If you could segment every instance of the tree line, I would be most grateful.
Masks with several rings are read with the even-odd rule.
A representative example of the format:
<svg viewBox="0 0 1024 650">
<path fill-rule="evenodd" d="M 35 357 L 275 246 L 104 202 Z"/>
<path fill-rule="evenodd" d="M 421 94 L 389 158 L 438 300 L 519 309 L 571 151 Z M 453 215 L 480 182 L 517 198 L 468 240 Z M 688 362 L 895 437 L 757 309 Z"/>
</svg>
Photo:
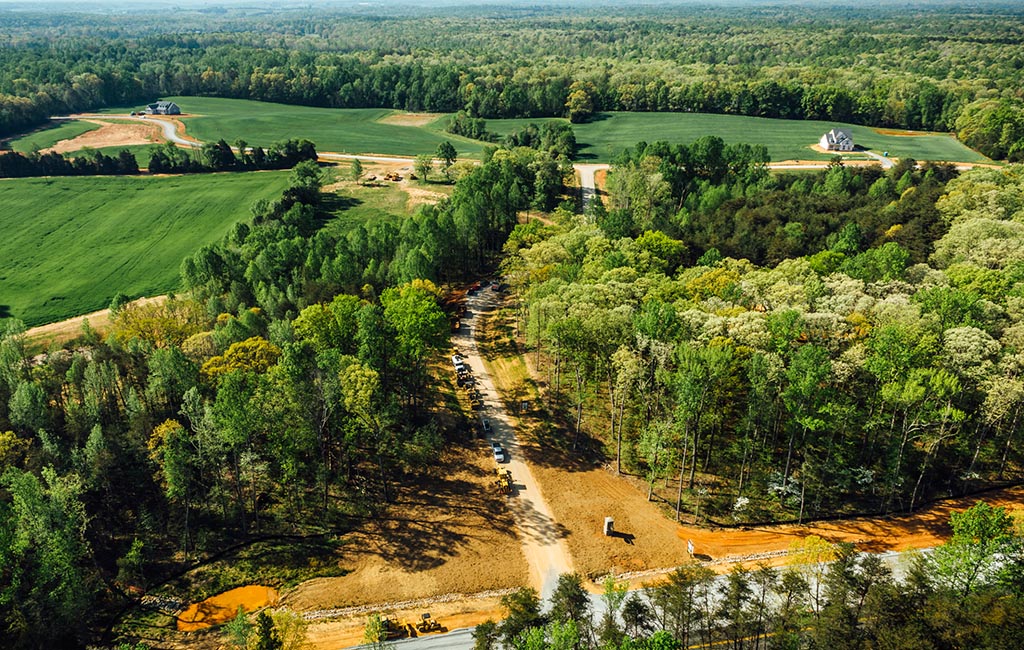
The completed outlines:
<svg viewBox="0 0 1024 650">
<path fill-rule="evenodd" d="M 250 148 L 243 140 L 236 143 L 237 155 L 224 140 L 203 145 L 198 155 L 169 143 L 152 147 L 148 168 L 149 173 L 204 173 L 226 171 L 243 171 L 288 169 L 303 161 L 315 161 L 317 157 L 315 145 L 307 140 L 293 139 L 271 145 L 266 151 L 261 147 Z M 54 152 L 26 154 L 13 151 L 0 153 L 0 178 L 15 178 L 43 176 L 134 175 L 140 172 L 136 156 L 126 149 L 111 157 L 101 151 L 79 152 L 72 156 L 65 156 Z"/>
<path fill-rule="evenodd" d="M 148 166 L 149 173 L 188 173 L 234 171 L 275 170 L 292 168 L 302 161 L 317 161 L 317 154 L 314 143 L 304 139 L 290 139 L 279 143 L 275 143 L 265 150 L 261 146 L 251 147 L 243 140 L 236 141 L 234 149 L 225 141 L 221 139 L 216 142 L 203 144 L 196 157 L 187 150 L 170 143 L 153 147 Z"/>
<path fill-rule="evenodd" d="M 134 155 L 129 150 L 123 150 L 116 156 L 109 156 L 100 151 L 81 153 L 71 158 L 54 152 L 26 155 L 19 152 L 11 151 L 0 153 L 0 178 L 16 178 L 40 176 L 107 175 L 133 175 L 139 173 L 138 163 Z"/>
<path fill-rule="evenodd" d="M 598 616 L 578 574 L 561 574 L 545 612 L 535 590 L 523 589 L 501 598 L 507 617 L 499 623 L 489 621 L 477 626 L 473 634 L 475 650 L 674 650 L 725 647 L 741 650 L 800 648 L 850 650 L 892 648 L 909 650 L 966 648 L 1005 649 L 1020 647 L 1024 620 L 1022 532 L 1018 513 L 980 503 L 966 511 L 952 515 L 953 537 L 929 555 L 908 553 L 901 557 L 902 577 L 878 555 L 859 553 L 851 543 L 831 543 L 814 536 L 793 542 L 788 565 L 780 570 L 762 563 L 752 569 L 738 566 L 722 577 L 698 562 L 689 562 L 640 591 L 627 592 L 627 583 L 607 577 L 601 597 L 603 612 Z"/>
</svg>

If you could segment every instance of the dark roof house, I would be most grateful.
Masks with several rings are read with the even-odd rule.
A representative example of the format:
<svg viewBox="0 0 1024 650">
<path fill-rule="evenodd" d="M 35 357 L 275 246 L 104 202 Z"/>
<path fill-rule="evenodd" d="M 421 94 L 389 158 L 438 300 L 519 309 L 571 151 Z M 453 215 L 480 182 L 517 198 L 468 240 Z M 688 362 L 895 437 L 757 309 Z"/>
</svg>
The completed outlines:
<svg viewBox="0 0 1024 650">
<path fill-rule="evenodd" d="M 171 115 L 177 115 L 182 113 L 178 105 L 173 102 L 167 101 L 158 101 L 158 102 L 148 105 L 146 109 L 146 114 Z"/>
</svg>

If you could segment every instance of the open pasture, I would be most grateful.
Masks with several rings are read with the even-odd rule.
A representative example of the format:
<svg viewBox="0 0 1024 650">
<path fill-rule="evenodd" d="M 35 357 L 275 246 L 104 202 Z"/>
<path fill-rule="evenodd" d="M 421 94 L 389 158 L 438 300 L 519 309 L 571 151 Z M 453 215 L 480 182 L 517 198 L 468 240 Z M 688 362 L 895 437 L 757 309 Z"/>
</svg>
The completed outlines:
<svg viewBox="0 0 1024 650">
<path fill-rule="evenodd" d="M 610 112 L 597 114 L 591 122 L 573 125 L 579 147 L 579 159 L 608 162 L 621 151 L 641 141 L 652 142 L 662 140 L 674 143 L 688 144 L 705 135 L 717 135 L 730 144 L 743 142 L 766 145 L 772 161 L 801 160 L 828 160 L 832 155 L 815 151 L 811 148 L 827 130 L 837 127 L 850 130 L 856 144 L 879 154 L 888 151 L 892 157 L 908 157 L 923 161 L 990 162 L 987 158 L 963 145 L 950 135 L 923 133 L 908 135 L 893 135 L 865 126 L 819 121 L 786 120 L 730 115 L 688 113 L 639 113 Z M 539 124 L 553 118 L 541 119 L 487 120 L 487 129 L 502 136 L 531 122 Z M 854 152 L 853 157 L 864 159 L 865 155 Z"/>
<path fill-rule="evenodd" d="M 6 234 L 0 242 L 0 318 L 17 317 L 30 326 L 52 322 L 105 307 L 118 291 L 132 296 L 161 294 L 177 289 L 180 261 L 206 243 L 220 239 L 234 223 L 249 218 L 249 206 L 258 198 L 275 199 L 286 185 L 288 172 L 260 172 L 239 174 L 211 174 L 163 177 L 74 177 L 0 180 L 0 230 Z"/>
<path fill-rule="evenodd" d="M 395 119 L 405 113 L 389 109 L 335 109 L 288 105 L 242 100 L 199 97 L 171 97 L 187 115 L 182 118 L 189 135 L 205 143 L 222 139 L 232 144 L 241 138 L 251 145 L 266 146 L 274 142 L 294 138 L 305 138 L 315 143 L 318 151 L 411 156 L 434 153 L 441 141 L 451 141 L 461 157 L 480 157 L 482 143 L 443 132 L 445 116 L 432 121 Z"/>
</svg>

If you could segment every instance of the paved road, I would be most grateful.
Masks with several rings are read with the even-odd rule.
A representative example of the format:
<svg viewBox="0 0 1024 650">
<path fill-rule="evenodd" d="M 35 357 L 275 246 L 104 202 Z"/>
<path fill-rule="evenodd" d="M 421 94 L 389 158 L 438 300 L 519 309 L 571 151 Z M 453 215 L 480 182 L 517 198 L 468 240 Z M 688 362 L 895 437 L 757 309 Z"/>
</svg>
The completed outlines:
<svg viewBox="0 0 1024 650">
<path fill-rule="evenodd" d="M 483 396 L 484 406 L 478 417 L 489 419 L 492 429 L 488 438 L 501 444 L 508 454 L 505 465 L 511 472 L 514 484 L 513 494 L 509 498 L 526 560 L 530 569 L 531 583 L 545 600 L 551 595 L 561 573 L 572 571 L 572 562 L 565 539 L 567 532 L 556 522 L 522 454 L 512 425 L 492 379 L 486 371 L 474 337 L 481 313 L 497 308 L 499 295 L 488 287 L 468 297 L 466 314 L 463 320 L 464 326 L 455 338 L 457 346 L 467 360 Z"/>
<path fill-rule="evenodd" d="M 893 167 L 894 163 L 891 159 L 880 154 L 875 153 L 871 151 L 865 150 L 861 152 L 879 161 L 884 169 L 889 169 Z"/>
</svg>

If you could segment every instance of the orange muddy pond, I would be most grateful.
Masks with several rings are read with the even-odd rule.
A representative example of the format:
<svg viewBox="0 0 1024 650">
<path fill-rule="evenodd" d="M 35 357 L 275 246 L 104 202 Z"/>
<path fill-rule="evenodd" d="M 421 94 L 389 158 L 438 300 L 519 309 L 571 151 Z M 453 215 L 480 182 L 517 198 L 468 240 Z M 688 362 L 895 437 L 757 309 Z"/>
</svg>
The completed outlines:
<svg viewBox="0 0 1024 650">
<path fill-rule="evenodd" d="M 227 622 L 235 618 L 239 607 L 243 608 L 247 613 L 265 606 L 276 604 L 279 597 L 277 590 L 271 587 L 256 585 L 251 585 L 234 589 L 211 597 L 201 602 L 192 604 L 178 616 L 177 629 L 184 632 L 195 631 Z"/>
</svg>

